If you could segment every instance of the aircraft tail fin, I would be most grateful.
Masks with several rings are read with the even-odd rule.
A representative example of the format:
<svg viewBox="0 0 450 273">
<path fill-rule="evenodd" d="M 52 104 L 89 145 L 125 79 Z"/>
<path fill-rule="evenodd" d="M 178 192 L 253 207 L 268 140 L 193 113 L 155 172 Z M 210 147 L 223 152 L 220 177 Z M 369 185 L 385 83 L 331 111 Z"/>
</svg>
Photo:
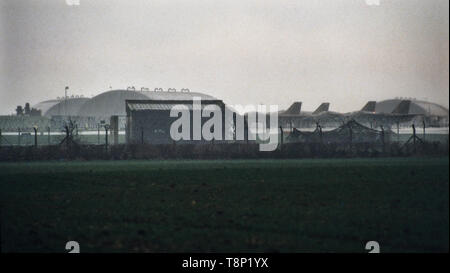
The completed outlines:
<svg viewBox="0 0 450 273">
<path fill-rule="evenodd" d="M 409 113 L 411 101 L 409 100 L 402 100 L 392 112 L 394 114 L 407 114 Z"/>
<path fill-rule="evenodd" d="M 370 101 L 368 102 L 367 102 L 365 106 L 361 109 L 361 111 L 370 112 L 375 112 L 376 105 L 376 101 Z"/>
<path fill-rule="evenodd" d="M 325 102 L 327 103 L 322 103 L 313 113 L 313 114 L 317 114 L 328 111 L 329 109 L 329 107 L 330 103 L 329 103 Z"/>
<path fill-rule="evenodd" d="M 303 102 L 294 102 L 284 113 L 284 114 L 295 115 L 299 115 L 301 111 L 302 103 Z"/>
</svg>

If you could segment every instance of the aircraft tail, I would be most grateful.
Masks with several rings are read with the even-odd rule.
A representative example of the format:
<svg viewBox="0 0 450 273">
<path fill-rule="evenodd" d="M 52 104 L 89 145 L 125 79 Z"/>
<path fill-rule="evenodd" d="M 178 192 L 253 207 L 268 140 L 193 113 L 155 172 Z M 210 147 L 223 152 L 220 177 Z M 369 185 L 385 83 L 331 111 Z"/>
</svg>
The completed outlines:
<svg viewBox="0 0 450 273">
<path fill-rule="evenodd" d="M 376 101 L 370 101 L 368 102 L 367 102 L 365 106 L 361 109 L 361 111 L 370 112 L 375 112 L 376 105 Z"/>
<path fill-rule="evenodd" d="M 303 102 L 294 102 L 283 114 L 295 115 L 299 115 L 301 111 L 302 103 Z"/>
<path fill-rule="evenodd" d="M 313 113 L 313 114 L 317 114 L 328 111 L 329 109 L 329 107 L 330 103 L 322 103 Z"/>
<path fill-rule="evenodd" d="M 402 100 L 392 112 L 392 114 L 407 114 L 409 113 L 411 101 L 409 100 Z"/>
</svg>

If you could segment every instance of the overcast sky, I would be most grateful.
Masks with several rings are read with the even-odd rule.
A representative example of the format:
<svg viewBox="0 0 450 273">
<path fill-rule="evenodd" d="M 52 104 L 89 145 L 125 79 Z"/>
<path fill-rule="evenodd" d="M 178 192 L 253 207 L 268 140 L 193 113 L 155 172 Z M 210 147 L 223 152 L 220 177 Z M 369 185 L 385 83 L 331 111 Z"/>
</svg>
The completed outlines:
<svg viewBox="0 0 450 273">
<path fill-rule="evenodd" d="M 299 1 L 267 0 L 205 1 L 95 0 L 80 0 L 80 6 L 68 6 L 65 0 L 0 0 L 0 114 L 11 114 L 17 105 L 27 102 L 34 103 L 64 95 L 64 86 L 70 86 L 69 94 L 95 95 L 111 88 L 117 89 L 129 86 L 156 88 L 184 88 L 213 95 L 230 104 L 277 104 L 283 109 L 295 101 L 303 101 L 304 110 L 313 110 L 321 101 L 330 101 L 330 110 L 347 111 L 360 109 L 367 100 L 380 100 L 398 96 L 429 100 L 448 106 L 449 94 L 449 2 L 445 0 L 380 0 L 380 6 L 368 6 L 365 0 L 307 0 Z"/>
</svg>

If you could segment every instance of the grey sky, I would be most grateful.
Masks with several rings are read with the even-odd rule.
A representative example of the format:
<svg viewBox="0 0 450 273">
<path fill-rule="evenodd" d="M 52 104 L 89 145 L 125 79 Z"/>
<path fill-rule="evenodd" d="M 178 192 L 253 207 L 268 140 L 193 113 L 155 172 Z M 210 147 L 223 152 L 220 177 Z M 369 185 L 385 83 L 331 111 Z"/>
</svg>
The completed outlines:
<svg viewBox="0 0 450 273">
<path fill-rule="evenodd" d="M 65 86 L 70 86 L 69 94 L 96 95 L 112 87 L 116 89 L 133 85 L 137 87 L 187 88 L 215 96 L 231 104 L 261 103 L 278 104 L 284 109 L 294 101 L 303 101 L 304 109 L 311 110 L 323 101 L 331 102 L 331 110 L 348 111 L 359 109 L 367 100 L 380 100 L 397 96 L 423 98 L 448 106 L 449 94 L 449 2 L 445 0 L 381 0 L 380 6 L 368 6 L 364 0 L 275 1 L 208 1 L 81 0 L 80 6 L 67 6 L 64 0 L 0 0 L 0 114 L 11 114 L 17 104 L 33 103 L 63 95 Z"/>
</svg>

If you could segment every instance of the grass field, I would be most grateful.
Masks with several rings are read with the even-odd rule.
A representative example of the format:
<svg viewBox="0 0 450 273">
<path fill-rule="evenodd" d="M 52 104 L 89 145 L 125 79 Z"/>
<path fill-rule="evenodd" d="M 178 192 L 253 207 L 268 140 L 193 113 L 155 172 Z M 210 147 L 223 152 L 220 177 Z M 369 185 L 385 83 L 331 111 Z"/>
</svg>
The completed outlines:
<svg viewBox="0 0 450 273">
<path fill-rule="evenodd" d="M 192 161 L 117 161 L 0 163 L 1 217 L 1 246 L 3 252 L 65 252 L 65 243 L 70 240 L 78 241 L 82 252 L 365 252 L 365 242 L 372 240 L 378 241 L 382 252 L 449 252 L 449 159 L 445 158 L 431 158 L 276 160 Z"/>
</svg>

